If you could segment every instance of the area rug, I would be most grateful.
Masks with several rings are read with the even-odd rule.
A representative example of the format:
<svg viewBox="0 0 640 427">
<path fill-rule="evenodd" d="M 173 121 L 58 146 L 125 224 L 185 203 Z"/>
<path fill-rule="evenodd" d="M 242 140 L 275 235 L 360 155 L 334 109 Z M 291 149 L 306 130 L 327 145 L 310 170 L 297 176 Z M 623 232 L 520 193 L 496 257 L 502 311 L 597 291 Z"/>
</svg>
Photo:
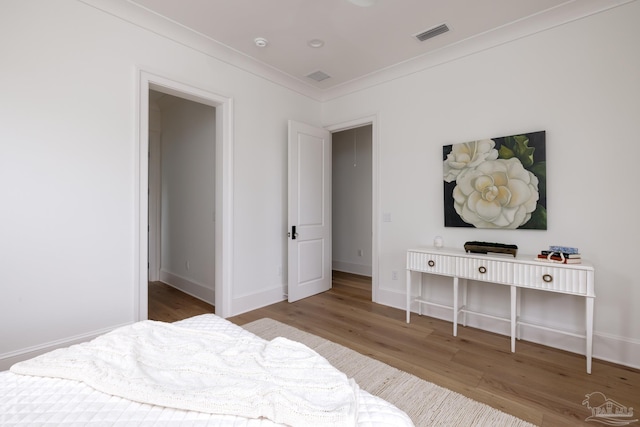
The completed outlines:
<svg viewBox="0 0 640 427">
<path fill-rule="evenodd" d="M 334 366 L 356 381 L 361 388 L 390 402 L 407 413 L 416 426 L 504 426 L 533 427 L 534 425 L 452 391 L 429 382 L 328 340 L 300 330 L 269 318 L 265 318 L 243 325 L 244 328 L 261 337 L 268 340 L 278 337 L 283 337 L 303 343 L 324 357 Z"/>
</svg>

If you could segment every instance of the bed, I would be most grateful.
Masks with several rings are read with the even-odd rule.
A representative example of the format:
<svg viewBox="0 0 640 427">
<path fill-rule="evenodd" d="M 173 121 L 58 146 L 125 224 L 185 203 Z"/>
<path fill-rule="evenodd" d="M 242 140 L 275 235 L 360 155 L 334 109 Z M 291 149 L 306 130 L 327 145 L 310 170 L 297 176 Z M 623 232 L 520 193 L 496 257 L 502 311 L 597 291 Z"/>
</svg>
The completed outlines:
<svg viewBox="0 0 640 427">
<path fill-rule="evenodd" d="M 406 414 L 388 402 L 363 390 L 314 351 L 299 343 L 282 338 L 267 341 L 213 314 L 205 314 L 173 323 L 144 321 L 120 328 L 89 342 L 54 351 L 14 365 L 9 371 L 0 372 L 0 426 L 72 425 L 81 426 L 168 426 L 266 427 L 288 425 L 313 426 L 412 426 L 412 422 Z"/>
</svg>

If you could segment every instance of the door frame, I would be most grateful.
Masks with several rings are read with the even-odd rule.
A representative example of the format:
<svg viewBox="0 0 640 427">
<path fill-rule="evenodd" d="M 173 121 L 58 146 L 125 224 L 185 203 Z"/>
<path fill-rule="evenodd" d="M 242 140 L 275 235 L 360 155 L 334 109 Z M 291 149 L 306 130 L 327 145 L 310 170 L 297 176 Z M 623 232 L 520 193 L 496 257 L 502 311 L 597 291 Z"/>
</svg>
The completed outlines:
<svg viewBox="0 0 640 427">
<path fill-rule="evenodd" d="M 149 130 L 149 161 L 148 163 L 149 171 L 148 175 L 149 179 L 148 185 L 149 189 L 148 193 L 149 197 L 148 202 L 149 209 L 148 218 L 148 280 L 152 282 L 159 280 L 160 276 L 161 242 L 161 217 L 160 213 L 161 209 L 161 160 L 161 132 L 156 130 L 153 131 Z"/>
<path fill-rule="evenodd" d="M 232 214 L 233 200 L 233 98 L 218 94 L 140 69 L 138 69 L 137 116 L 136 125 L 135 174 L 137 181 L 135 188 L 135 219 L 134 266 L 134 320 L 144 320 L 148 318 L 148 221 L 149 137 L 149 93 L 150 89 L 214 107 L 216 111 L 215 210 L 215 313 L 222 318 L 231 316 L 231 292 L 233 257 L 233 218 Z"/>
<path fill-rule="evenodd" d="M 333 133 L 361 127 L 368 125 L 372 125 L 372 225 L 372 301 L 378 303 L 379 293 L 379 243 L 380 225 L 379 170 L 379 158 L 380 154 L 379 143 L 379 118 L 377 113 L 370 115 L 343 122 L 335 123 L 324 128 Z"/>
</svg>

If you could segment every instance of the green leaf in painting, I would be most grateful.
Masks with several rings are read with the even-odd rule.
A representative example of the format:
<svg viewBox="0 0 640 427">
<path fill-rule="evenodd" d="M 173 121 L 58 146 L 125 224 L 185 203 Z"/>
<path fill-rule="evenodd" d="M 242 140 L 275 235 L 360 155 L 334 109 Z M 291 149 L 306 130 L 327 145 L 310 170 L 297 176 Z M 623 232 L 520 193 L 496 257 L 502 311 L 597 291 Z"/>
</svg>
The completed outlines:
<svg viewBox="0 0 640 427">
<path fill-rule="evenodd" d="M 504 144 L 502 144 L 499 149 L 498 151 L 500 160 L 501 159 L 509 159 L 515 157 L 515 153 L 509 148 Z"/>
<path fill-rule="evenodd" d="M 528 147 L 529 140 L 526 135 L 518 135 L 513 137 L 514 143 L 514 150 L 517 156 L 525 168 L 531 167 L 534 163 L 533 154 L 536 148 L 532 147 Z"/>
<path fill-rule="evenodd" d="M 547 230 L 547 211 L 542 205 L 538 204 L 529 221 L 521 226 L 520 229 L 530 229 Z"/>
<path fill-rule="evenodd" d="M 505 137 L 499 149 L 499 158 L 508 159 L 515 157 L 519 159 L 524 167 L 528 168 L 532 166 L 534 162 L 534 155 L 535 147 L 529 147 L 529 138 L 525 135 L 517 135 Z"/>
</svg>

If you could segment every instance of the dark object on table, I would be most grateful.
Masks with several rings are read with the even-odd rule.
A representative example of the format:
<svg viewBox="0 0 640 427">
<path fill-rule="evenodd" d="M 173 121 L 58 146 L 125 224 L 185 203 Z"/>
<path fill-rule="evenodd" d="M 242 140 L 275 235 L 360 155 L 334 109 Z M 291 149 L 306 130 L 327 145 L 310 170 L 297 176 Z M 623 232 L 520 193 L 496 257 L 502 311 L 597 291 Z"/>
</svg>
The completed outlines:
<svg viewBox="0 0 640 427">
<path fill-rule="evenodd" d="M 518 249 L 516 245 L 496 243 L 483 242 L 475 241 L 465 242 L 464 247 L 466 252 L 486 254 L 490 252 L 493 253 L 510 254 L 516 257 Z"/>
</svg>

